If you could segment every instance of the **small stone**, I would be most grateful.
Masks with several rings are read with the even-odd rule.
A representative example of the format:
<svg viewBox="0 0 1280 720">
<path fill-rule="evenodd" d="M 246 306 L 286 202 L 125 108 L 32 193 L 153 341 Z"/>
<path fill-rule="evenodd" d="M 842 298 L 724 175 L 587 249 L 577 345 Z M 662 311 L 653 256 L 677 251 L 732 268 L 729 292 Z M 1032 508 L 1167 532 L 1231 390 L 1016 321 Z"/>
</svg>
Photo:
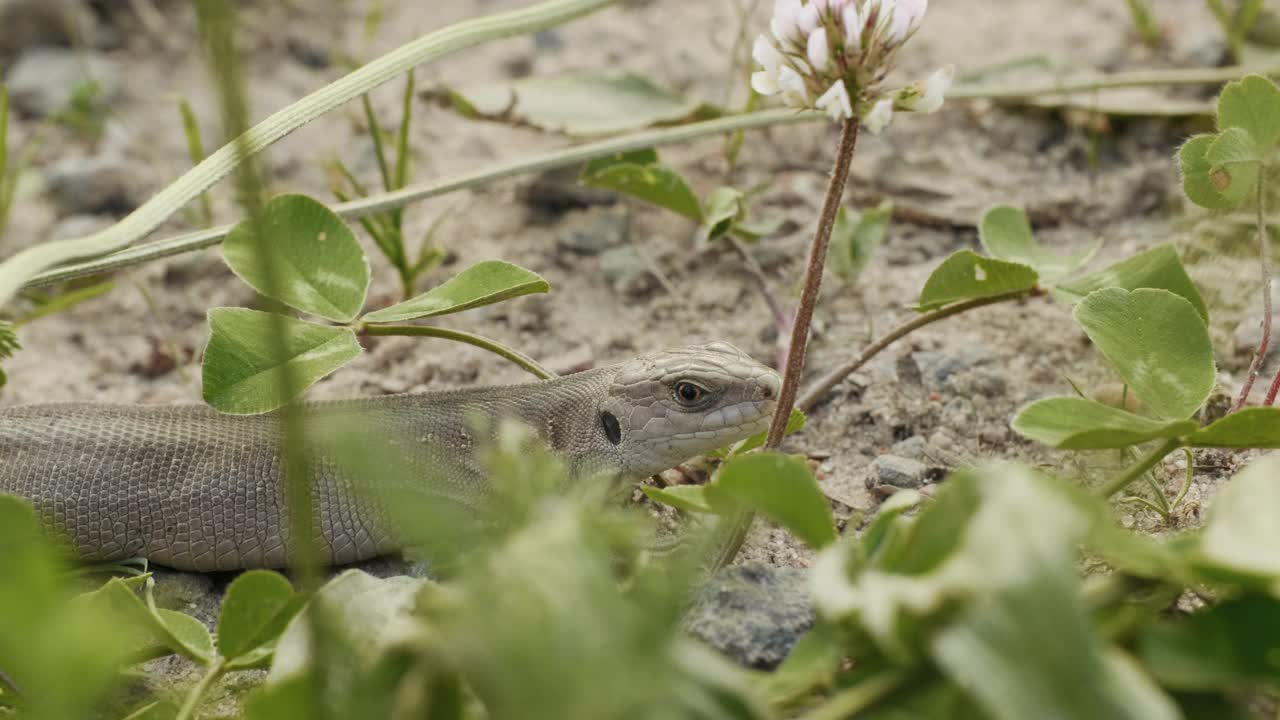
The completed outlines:
<svg viewBox="0 0 1280 720">
<path fill-rule="evenodd" d="M 50 240 L 61 240 L 81 238 L 90 235 L 106 228 L 113 224 L 112 218 L 100 215 L 92 215 L 78 214 L 66 217 L 60 220 L 51 230 L 49 236 Z"/>
<path fill-rule="evenodd" d="M 25 51 L 4 75 L 13 109 L 26 117 L 45 117 L 61 112 L 88 83 L 97 84 L 97 102 L 105 104 L 117 94 L 120 86 L 118 72 L 115 66 L 97 55 L 81 53 L 65 48 L 49 48 L 41 47 Z"/>
<path fill-rule="evenodd" d="M 328 48 L 313 42 L 308 35 L 299 33 L 289 35 L 286 41 L 286 47 L 289 54 L 302 65 L 310 69 L 319 70 L 327 69 L 332 64 Z"/>
<path fill-rule="evenodd" d="M 109 154 L 90 157 L 78 156 L 67 157 L 57 162 L 48 172 L 47 187 L 53 198 L 65 212 L 73 214 L 94 214 L 99 213 L 124 215 L 136 208 L 141 202 L 141 190 L 135 174 L 127 161 L 117 155 Z"/>
<path fill-rule="evenodd" d="M 927 443 L 924 436 L 914 435 L 903 440 L 896 442 L 891 448 L 891 453 L 895 456 L 917 460 L 924 460 L 927 450 Z"/>
<path fill-rule="evenodd" d="M 928 480 L 929 468 L 922 461 L 891 455 L 881 455 L 870 464 L 866 487 L 870 488 L 880 485 L 888 485 L 897 488 L 918 488 Z"/>
<path fill-rule="evenodd" d="M 779 568 L 754 563 L 728 568 L 713 577 L 686 618 L 685 627 L 687 631 L 743 666 L 765 670 L 776 668 L 786 657 L 799 638 L 813 626 L 814 617 L 806 587 L 806 571 L 793 568 Z"/>
<path fill-rule="evenodd" d="M 83 3 L 73 0 L 0 0 L 0 60 L 5 60 L 26 49 L 37 47 L 71 47 L 77 37 L 85 37 L 88 24 L 92 22 L 92 15 L 82 7 Z"/>
<path fill-rule="evenodd" d="M 599 257 L 601 275 L 615 292 L 632 297 L 644 296 L 656 288 L 657 282 L 646 265 L 643 259 L 634 248 L 626 245 L 607 249 Z"/>
<path fill-rule="evenodd" d="M 547 171 L 535 177 L 532 181 L 521 193 L 521 198 L 533 213 L 535 221 L 548 222 L 557 220 L 569 211 L 597 206 L 616 205 L 618 198 L 617 193 L 598 188 L 584 186 L 579 181 L 579 168 L 571 167 Z"/>
</svg>

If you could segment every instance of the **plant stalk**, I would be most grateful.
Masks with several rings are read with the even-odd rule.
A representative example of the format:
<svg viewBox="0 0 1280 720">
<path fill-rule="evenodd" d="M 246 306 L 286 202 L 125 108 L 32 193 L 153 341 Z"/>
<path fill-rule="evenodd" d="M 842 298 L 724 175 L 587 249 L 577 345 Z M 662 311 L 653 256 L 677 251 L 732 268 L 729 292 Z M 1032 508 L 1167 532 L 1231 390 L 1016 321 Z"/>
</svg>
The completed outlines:
<svg viewBox="0 0 1280 720">
<path fill-rule="evenodd" d="M 1181 440 L 1177 438 L 1170 438 L 1141 458 L 1134 464 L 1107 482 L 1096 491 L 1098 495 L 1105 498 L 1115 495 L 1156 465 L 1165 457 L 1172 452 L 1182 446 Z"/>
<path fill-rule="evenodd" d="M 442 338 L 471 345 L 496 354 L 519 366 L 539 379 L 544 380 L 555 378 L 556 374 L 548 370 L 526 355 L 497 341 L 467 332 L 431 326 L 415 325 L 366 325 L 360 329 L 360 333 L 369 336 L 413 336 Z"/>
<path fill-rule="evenodd" d="M 1248 371 L 1244 384 L 1238 397 L 1232 408 L 1232 413 L 1244 407 L 1265 361 L 1272 329 L 1272 303 L 1269 241 L 1264 208 L 1264 173 L 1260 173 L 1256 185 L 1256 221 L 1259 245 L 1263 301 L 1263 311 L 1261 337 Z M 1280 386 L 1280 373 L 1277 374 L 1267 394 L 1266 405 L 1271 405 Z"/>
<path fill-rule="evenodd" d="M 176 715 L 174 720 L 192 720 L 201 701 L 211 685 L 223 675 L 226 667 L 226 659 L 219 657 L 206 671 L 193 687 L 184 700 L 183 704 Z"/>
<path fill-rule="evenodd" d="M 847 363 L 834 369 L 814 383 L 796 403 L 796 407 L 806 412 L 813 408 L 827 393 L 893 343 L 911 333 L 934 322 L 978 308 L 1044 294 L 1042 289 L 1034 288 L 986 298 L 979 298 L 950 305 L 918 316 L 898 326 L 866 348 L 860 355 Z"/>
<path fill-rule="evenodd" d="M 800 300 L 794 316 L 786 363 L 782 370 L 783 382 L 764 448 L 775 449 L 780 445 L 797 395 L 803 372 L 812 316 L 818 299 L 830 237 L 842 201 L 853 156 L 857 143 L 859 124 L 856 119 L 846 119 L 842 126 L 835 160 L 814 238 L 810 247 Z"/>
</svg>

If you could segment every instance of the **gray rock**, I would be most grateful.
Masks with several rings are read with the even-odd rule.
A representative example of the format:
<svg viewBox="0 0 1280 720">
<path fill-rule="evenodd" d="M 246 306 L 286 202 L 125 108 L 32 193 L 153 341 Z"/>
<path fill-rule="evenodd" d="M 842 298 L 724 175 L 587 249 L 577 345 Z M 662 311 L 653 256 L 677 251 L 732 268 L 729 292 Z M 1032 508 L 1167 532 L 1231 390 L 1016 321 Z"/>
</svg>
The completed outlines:
<svg viewBox="0 0 1280 720">
<path fill-rule="evenodd" d="M 532 181 L 521 193 L 521 198 L 533 213 L 536 220 L 543 222 L 554 221 L 568 211 L 602 205 L 612 205 L 617 203 L 619 195 L 612 191 L 584 186 L 579 181 L 580 170 L 577 166 L 546 171 L 535 177 Z"/>
<path fill-rule="evenodd" d="M 120 86 L 119 74 L 115 66 L 98 55 L 82 53 L 63 48 L 42 48 L 25 51 L 7 72 L 5 78 L 13 108 L 27 117 L 44 117 L 57 113 L 68 105 L 78 91 L 88 83 L 96 83 L 99 102 L 107 103 L 118 94 Z"/>
<path fill-rule="evenodd" d="M 63 211 L 69 214 L 94 214 L 101 213 L 123 215 L 136 208 L 142 201 L 142 192 L 135 173 L 127 161 L 113 153 L 89 157 L 79 156 L 67 157 L 57 162 L 49 171 L 47 179 L 48 190 Z"/>
<path fill-rule="evenodd" d="M 928 481 L 929 467 L 919 460 L 891 455 L 881 455 L 872 462 L 868 469 L 867 484 L 868 488 L 880 485 L 889 485 L 899 488 L 919 488 Z"/>
<path fill-rule="evenodd" d="M 615 291 L 621 294 L 636 297 L 646 295 L 657 287 L 657 283 L 643 259 L 636 250 L 628 245 L 607 249 L 600 256 L 600 270 L 603 277 Z"/>
<path fill-rule="evenodd" d="M 917 460 L 922 460 L 926 457 L 927 449 L 927 443 L 925 437 L 918 435 L 914 435 L 903 440 L 894 443 L 890 450 L 892 456 Z"/>
<path fill-rule="evenodd" d="M 593 209 L 584 212 L 576 213 L 566 218 L 561 231 L 556 239 L 557 248 L 561 251 L 583 256 L 592 256 L 599 255 L 626 242 L 629 234 L 629 220 L 625 210 Z"/>
<path fill-rule="evenodd" d="M 63 218 L 53 227 L 49 234 L 49 239 L 54 240 L 76 239 L 90 235 L 112 225 L 113 219 L 100 215 L 88 215 L 78 214 Z"/>
<path fill-rule="evenodd" d="M 713 577 L 684 622 L 689 633 L 744 666 L 761 669 L 772 669 L 783 661 L 800 636 L 813 626 L 813 610 L 806 590 L 805 571 L 792 568 L 778 568 L 757 564 L 747 564 L 726 569 Z"/>
</svg>

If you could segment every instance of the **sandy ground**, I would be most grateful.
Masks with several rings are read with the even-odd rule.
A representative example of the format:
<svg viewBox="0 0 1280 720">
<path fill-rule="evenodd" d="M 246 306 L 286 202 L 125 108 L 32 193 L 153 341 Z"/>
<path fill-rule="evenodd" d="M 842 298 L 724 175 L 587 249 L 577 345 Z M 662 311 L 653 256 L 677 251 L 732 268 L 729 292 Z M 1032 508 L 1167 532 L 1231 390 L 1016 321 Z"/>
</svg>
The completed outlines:
<svg viewBox="0 0 1280 720">
<path fill-rule="evenodd" d="M 848 196 L 855 208 L 891 197 L 901 211 L 881 252 L 855 288 L 829 281 L 817 313 L 810 374 L 834 366 L 903 319 L 928 272 L 949 252 L 977 246 L 974 224 L 983 208 L 998 202 L 1028 207 L 1043 242 L 1066 251 L 1105 241 L 1096 265 L 1172 240 L 1191 258 L 1212 312 L 1224 388 L 1239 380 L 1244 362 L 1229 342 L 1237 324 L 1257 304 L 1249 244 L 1205 245 L 1186 218 L 1172 157 L 1194 122 L 1138 118 L 1115 122 L 1098 137 L 1056 112 L 956 101 L 934 116 L 903 117 L 886 134 L 861 140 Z M 766 362 L 775 355 L 772 320 L 740 258 L 724 249 L 699 250 L 688 221 L 625 202 L 554 212 L 529 198 L 533 178 L 519 177 L 416 205 L 408 213 L 411 238 L 419 236 L 446 207 L 454 210 L 438 237 L 454 258 L 428 284 L 481 259 L 504 258 L 545 275 L 553 292 L 449 319 L 446 324 L 500 338 L 558 369 L 617 361 L 641 351 L 716 338 L 730 341 Z M 872 513 L 881 496 L 866 487 L 874 459 L 885 453 L 925 463 L 929 484 L 956 463 L 989 458 L 1019 458 L 1063 469 L 1063 456 L 1033 447 L 1007 428 L 1018 407 L 1038 397 L 1070 392 L 1067 377 L 1087 386 L 1113 379 L 1062 305 L 1039 299 L 990 308 L 934 326 L 895 346 L 835 391 L 787 447 L 815 458 L 824 487 L 844 515 Z M 0 399 L 4 404 L 76 400 L 161 403 L 199 401 L 199 360 L 210 306 L 251 304 L 253 294 L 220 263 L 214 250 L 122 272 L 108 295 L 22 328 L 24 351 L 4 365 L 11 379 Z M 1132 38 L 1123 4 L 1109 0 L 1029 0 L 994 4 L 963 0 L 937 0 L 896 75 L 910 79 L 948 62 L 963 72 L 1044 57 L 1064 67 L 1123 69 L 1213 63 L 1222 48 L 1199 0 L 1166 0 L 1158 5 L 1172 40 L 1169 50 L 1145 51 Z M 535 38 L 516 38 L 453 55 L 420 71 L 423 87 L 587 68 L 629 69 L 680 92 L 720 103 L 728 85 L 726 54 L 738 31 L 732 0 L 628 2 Z M 189 165 L 175 102 L 188 97 L 214 145 L 216 113 L 188 10 L 162 3 L 164 30 L 154 33 L 123 20 L 118 48 L 92 51 L 116 67 L 123 84 L 96 148 L 65 133 L 42 151 L 14 215 L 8 248 L 49 238 L 68 213 L 40 188 L 40 172 L 62 158 L 117 153 L 127 159 L 140 198 L 179 175 Z M 521 6 L 517 0 L 389 2 L 383 27 L 367 48 L 361 36 L 365 2 L 250 5 L 246 60 L 257 118 L 341 75 L 337 64 L 314 68 L 301 61 L 307 54 L 372 56 L 425 31 L 471 16 Z M 752 249 L 785 300 L 792 301 L 834 145 L 835 128 L 818 123 L 749 133 L 733 182 L 745 187 L 769 181 L 760 212 L 787 219 L 782 232 Z M 464 346 L 403 338 L 378 341 L 358 361 L 312 388 L 310 397 L 326 398 L 521 380 L 520 370 Z M 471 120 L 421 101 L 413 130 L 416 180 L 442 177 L 564 145 L 562 137 Z M 357 105 L 324 117 L 270 149 L 265 162 L 274 189 L 329 197 L 326 163 L 339 157 L 371 181 L 377 176 Z M 720 138 L 660 150 L 665 161 L 687 173 L 701 193 L 726 181 Z M 804 567 L 807 553 L 779 530 L 760 522 L 741 559 Z M 1197 508 L 1239 459 L 1207 457 L 1190 496 Z M 573 238 L 586 235 L 602 249 L 633 248 L 634 271 L 607 271 L 601 254 L 572 251 Z M 396 281 L 387 263 L 375 257 L 371 307 L 396 300 Z M 1099 453 L 1070 460 L 1088 474 L 1104 473 L 1116 459 Z M 212 193 L 220 222 L 236 219 L 230 191 L 221 186 Z M 374 96 L 385 117 L 393 119 L 400 92 L 395 83 Z M 1125 523 L 1165 530 L 1150 513 L 1125 511 Z M 764 27 L 769 2 L 761 1 L 752 27 Z M 35 124 L 21 120 L 10 132 L 19 141 Z M 1182 97 L 1209 97 L 1215 89 L 1183 91 Z"/>
</svg>

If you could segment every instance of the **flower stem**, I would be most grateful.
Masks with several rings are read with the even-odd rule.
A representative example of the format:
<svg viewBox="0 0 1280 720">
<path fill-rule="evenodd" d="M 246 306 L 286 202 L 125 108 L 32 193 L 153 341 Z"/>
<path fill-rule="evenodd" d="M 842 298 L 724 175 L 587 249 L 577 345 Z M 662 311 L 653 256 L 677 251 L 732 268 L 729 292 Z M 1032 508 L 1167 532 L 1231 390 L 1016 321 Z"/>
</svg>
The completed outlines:
<svg viewBox="0 0 1280 720">
<path fill-rule="evenodd" d="M 869 346 L 858 357 L 831 371 L 813 384 L 797 402 L 796 407 L 807 412 L 813 407 L 831 390 L 851 374 L 855 372 L 890 345 L 918 329 L 943 319 L 981 307 L 1043 294 L 1039 287 L 985 298 L 979 298 L 958 303 L 920 315 L 898 326 Z"/>
<path fill-rule="evenodd" d="M 363 335 L 374 336 L 418 336 L 442 338 L 474 346 L 496 354 L 512 362 L 536 377 L 543 380 L 555 378 L 556 374 L 548 370 L 526 355 L 497 341 L 467 332 L 431 326 L 411 325 L 366 325 L 359 330 Z"/>
<path fill-rule="evenodd" d="M 1263 300 L 1263 312 L 1261 337 L 1248 371 L 1243 387 L 1231 411 L 1236 411 L 1244 407 L 1265 361 L 1270 341 L 1272 325 L 1272 304 L 1269 241 L 1264 208 L 1264 175 L 1260 173 L 1256 186 L 1256 220 L 1259 244 Z M 1273 381 L 1266 398 L 1265 405 L 1271 405 L 1280 386 L 1280 372 Z"/>
<path fill-rule="evenodd" d="M 220 657 L 209 666 L 205 673 L 195 685 L 186 697 L 181 708 L 174 720 L 188 720 L 195 717 L 195 713 L 201 701 L 211 685 L 223 675 L 226 667 L 226 660 Z"/>
<path fill-rule="evenodd" d="M 1097 494 L 1102 497 L 1110 497 L 1124 489 L 1130 484 L 1156 465 L 1167 455 L 1182 446 L 1181 440 L 1177 438 L 1170 438 L 1141 458 L 1135 463 L 1107 482 L 1097 490 Z"/>
<path fill-rule="evenodd" d="M 843 122 L 835 161 L 821 211 L 818 226 L 810 248 L 800 301 L 795 313 L 786 363 L 783 369 L 784 379 L 765 445 L 766 450 L 777 448 L 781 442 L 796 398 L 803 371 L 811 321 L 819 293 L 830 236 L 841 204 L 853 155 L 856 148 L 859 127 L 857 119 L 848 119 Z"/>
</svg>

